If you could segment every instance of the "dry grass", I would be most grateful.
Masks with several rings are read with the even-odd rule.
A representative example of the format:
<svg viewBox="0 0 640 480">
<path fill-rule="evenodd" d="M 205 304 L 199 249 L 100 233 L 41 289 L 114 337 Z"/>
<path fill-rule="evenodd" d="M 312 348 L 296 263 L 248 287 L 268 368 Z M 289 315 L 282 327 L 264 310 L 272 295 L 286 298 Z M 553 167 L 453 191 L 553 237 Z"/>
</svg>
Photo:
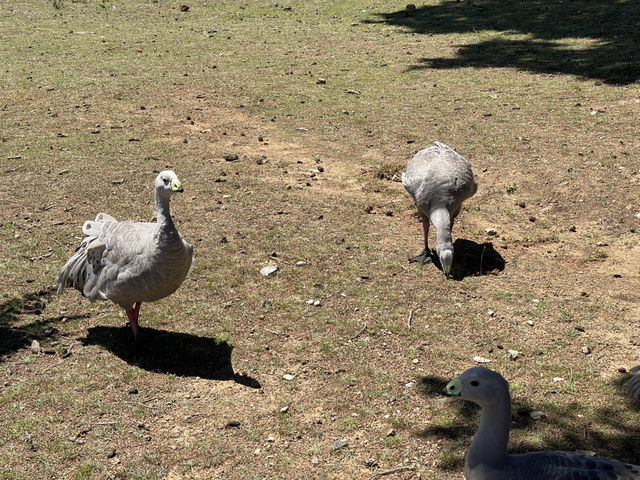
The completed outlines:
<svg viewBox="0 0 640 480">
<path fill-rule="evenodd" d="M 406 464 L 417 467 L 386 478 L 462 479 L 462 458 L 476 424 L 477 410 L 435 395 L 441 383 L 472 365 L 474 355 L 484 356 L 513 383 L 515 420 L 512 449 L 581 449 L 637 463 L 640 456 L 638 408 L 621 394 L 619 367 L 638 364 L 640 312 L 638 242 L 638 89 L 632 64 L 618 68 L 611 56 L 581 55 L 579 67 L 560 62 L 536 41 L 545 36 L 505 14 L 496 25 L 432 24 L 433 13 L 495 19 L 496 11 L 482 17 L 484 2 L 427 2 L 411 17 L 402 12 L 405 2 L 290 2 L 274 7 L 271 1 L 199 3 L 186 12 L 160 2 L 58 2 L 59 7 L 28 1 L 0 4 L 2 84 L 0 149 L 5 187 L 0 193 L 3 284 L 0 313 L 0 479 L 179 478 L 361 478 Z M 50 295 L 55 273 L 78 243 L 81 222 L 103 210 L 119 218 L 151 220 L 154 170 L 172 166 L 184 182 L 185 192 L 172 207 L 181 232 L 195 247 L 196 265 L 182 288 L 171 297 L 142 307 L 141 322 L 153 352 L 137 352 L 131 345 L 123 314 L 112 304 L 89 304 L 74 292 Z M 457 280 L 447 281 L 432 265 L 421 268 L 406 262 L 422 248 L 421 229 L 402 185 L 388 180 L 413 153 L 436 139 L 453 146 L 472 161 L 480 187 L 456 221 Z M 549 23 L 549 31 L 578 54 L 594 45 L 595 29 L 580 39 Z M 519 43 L 512 56 L 469 56 L 476 44 L 490 50 L 502 34 Z M 278 264 L 280 272 L 266 279 L 257 272 L 265 264 Z M 542 409 L 548 417 L 535 423 L 520 413 Z M 34 354 L 29 347 L 35 338 L 48 353 Z M 333 451 L 332 443 L 345 437 L 349 446 Z M 509 362 L 505 349 L 519 350 L 520 358 Z M 634 35 L 617 26 L 620 42 Z M 492 270 L 500 256 L 507 262 L 503 270 Z M 499 237 L 485 237 L 488 227 L 497 228 Z M 237 163 L 223 160 L 226 153 L 237 153 Z"/>
</svg>

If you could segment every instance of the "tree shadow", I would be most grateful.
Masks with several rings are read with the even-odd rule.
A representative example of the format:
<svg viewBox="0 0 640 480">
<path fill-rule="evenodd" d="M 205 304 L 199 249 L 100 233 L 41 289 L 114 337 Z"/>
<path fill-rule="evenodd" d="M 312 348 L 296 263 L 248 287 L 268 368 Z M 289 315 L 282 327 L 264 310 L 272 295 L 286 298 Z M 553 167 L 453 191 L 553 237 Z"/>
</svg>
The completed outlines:
<svg viewBox="0 0 640 480">
<path fill-rule="evenodd" d="M 100 345 L 128 363 L 149 371 L 176 375 L 197 377 L 213 380 L 232 380 L 240 384 L 253 388 L 261 388 L 260 383 L 255 379 L 244 374 L 238 374 L 234 372 L 231 361 L 232 346 L 225 341 L 218 341 L 214 339 L 183 333 L 147 328 L 141 331 L 144 343 L 140 345 L 133 345 L 130 327 L 115 327 L 98 326 L 89 328 L 87 338 L 79 339 L 86 345 Z"/>
<path fill-rule="evenodd" d="M 54 291 L 54 287 L 46 287 L 39 290 L 16 297 L 8 298 L 0 304 L 0 359 L 14 352 L 30 345 L 33 340 L 43 341 L 49 339 L 54 340 L 59 334 L 58 330 L 51 325 L 57 323 L 63 318 L 61 317 L 39 320 L 23 325 L 17 326 L 20 322 L 20 317 L 24 315 L 42 315 Z"/>
<path fill-rule="evenodd" d="M 464 239 L 456 239 L 454 243 L 454 260 L 452 268 L 452 278 L 456 280 L 461 280 L 469 276 L 474 276 L 490 274 L 496 274 L 504 270 L 506 263 L 504 259 L 494 248 L 491 242 L 480 244 L 473 241 Z"/>
<path fill-rule="evenodd" d="M 473 43 L 459 44 L 454 58 L 423 58 L 413 68 L 447 69 L 465 67 L 510 67 L 534 72 L 571 74 L 583 78 L 599 79 L 611 84 L 627 85 L 640 79 L 640 2 L 609 0 L 577 0 L 566 2 L 554 0 L 517 0 L 506 3 L 486 0 L 461 1 L 457 0 L 419 7 L 413 11 L 404 10 L 377 14 L 382 20 L 370 20 L 365 23 L 384 23 L 403 27 L 414 33 L 422 34 L 481 33 L 483 40 Z"/>
<path fill-rule="evenodd" d="M 542 404 L 533 404 L 525 399 L 513 399 L 512 406 L 511 439 L 509 445 L 509 453 L 521 453 L 546 450 L 553 450 L 573 452 L 577 450 L 596 452 L 597 456 L 637 464 L 640 453 L 640 430 L 636 419 L 640 411 L 640 405 L 624 396 L 623 383 L 629 376 L 616 379 L 611 382 L 619 393 L 614 400 L 622 400 L 622 406 L 618 403 L 613 402 L 596 409 L 594 413 L 587 418 L 580 413 L 585 410 L 579 402 L 561 405 L 551 400 Z M 439 467 L 446 470 L 460 470 L 464 463 L 464 454 L 477 430 L 481 411 L 477 404 L 450 397 L 449 406 L 454 412 L 452 416 L 441 423 L 431 425 L 414 433 L 420 438 L 440 440 L 443 453 Z M 434 397 L 436 390 L 443 391 L 442 383 L 448 381 L 437 377 L 424 377 L 427 387 L 421 391 L 428 397 Z M 534 411 L 542 411 L 546 416 L 541 420 L 533 420 L 529 414 Z M 539 444 L 542 437 L 543 445 Z"/>
</svg>

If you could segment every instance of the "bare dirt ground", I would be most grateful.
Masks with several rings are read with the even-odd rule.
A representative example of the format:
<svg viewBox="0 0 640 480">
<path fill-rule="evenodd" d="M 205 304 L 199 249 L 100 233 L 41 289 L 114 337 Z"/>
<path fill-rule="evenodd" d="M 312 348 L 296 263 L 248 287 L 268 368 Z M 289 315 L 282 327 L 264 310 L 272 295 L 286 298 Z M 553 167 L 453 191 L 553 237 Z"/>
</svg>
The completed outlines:
<svg viewBox="0 0 640 480">
<path fill-rule="evenodd" d="M 638 406 L 624 395 L 620 370 L 640 363 L 639 153 L 636 137 L 640 97 L 637 85 L 611 86 L 597 80 L 500 67 L 407 73 L 397 85 L 381 83 L 378 91 L 365 91 L 371 70 L 356 67 L 363 50 L 375 51 L 380 58 L 413 61 L 404 51 L 439 48 L 437 36 L 411 43 L 386 25 L 362 27 L 360 12 L 294 4 L 301 12 L 297 22 L 284 8 L 261 5 L 228 3 L 216 14 L 225 19 L 213 34 L 212 20 L 192 5 L 190 18 L 151 2 L 145 11 L 116 4 L 106 28 L 90 4 L 69 3 L 60 15 L 28 4 L 21 13 L 38 12 L 42 32 L 52 43 L 12 40 L 26 62 L 6 66 L 13 88 L 3 87 L 1 227 L 3 285 L 0 315 L 0 478 L 361 479 L 388 472 L 384 478 L 462 479 L 462 457 L 476 426 L 478 410 L 438 395 L 443 384 L 484 357 L 511 382 L 515 402 L 511 450 L 578 449 L 640 463 Z M 124 313 L 111 303 L 91 304 L 74 291 L 53 295 L 55 273 L 78 245 L 82 223 L 102 210 L 122 219 L 152 220 L 154 172 L 173 167 L 186 188 L 171 204 L 178 229 L 195 246 L 195 266 L 182 287 L 169 298 L 141 307 L 145 348 L 134 347 Z M 455 222 L 455 278 L 448 281 L 434 265 L 419 267 L 406 261 L 422 249 L 421 227 L 408 194 L 391 177 L 415 152 L 436 139 L 448 143 L 470 158 L 480 187 Z M 328 85 L 345 75 L 364 86 L 358 94 L 324 91 L 313 61 L 274 41 L 270 55 L 280 74 L 245 80 L 242 60 L 252 23 L 312 37 L 328 35 L 323 25 L 331 25 L 343 44 L 332 44 L 318 61 L 330 64 L 342 52 Z M 110 60 L 96 68 L 51 55 L 46 61 L 57 76 L 48 77 L 39 55 L 55 49 L 70 29 L 99 53 L 142 59 L 157 49 L 156 69 L 133 81 Z M 209 57 L 193 44 L 164 60 L 155 39 L 134 40 L 149 12 L 166 16 L 164 28 L 177 24 L 193 32 L 217 36 Z M 214 86 L 192 66 L 190 54 L 219 72 Z M 264 265 L 278 265 L 278 273 L 266 278 L 258 273 Z M 233 42 L 237 59 L 215 56 Z M 74 64 L 84 74 L 71 81 L 65 72 Z M 315 70 L 302 81 L 287 72 Z M 537 422 L 527 416 L 534 409 L 547 415 Z M 118 27 L 121 37 L 99 36 Z M 392 64 L 390 78 L 406 71 Z M 517 360 L 508 359 L 509 348 L 520 352 Z"/>
</svg>

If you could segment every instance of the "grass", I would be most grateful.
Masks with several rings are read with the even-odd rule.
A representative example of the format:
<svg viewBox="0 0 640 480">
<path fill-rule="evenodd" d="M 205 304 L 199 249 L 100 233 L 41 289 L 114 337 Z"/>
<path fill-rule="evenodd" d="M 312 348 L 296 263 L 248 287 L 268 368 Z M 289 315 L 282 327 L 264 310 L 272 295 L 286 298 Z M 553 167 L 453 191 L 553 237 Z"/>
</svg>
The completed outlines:
<svg viewBox="0 0 640 480">
<path fill-rule="evenodd" d="M 378 471 L 414 463 L 423 479 L 462 478 L 462 457 L 475 428 L 477 410 L 405 384 L 429 378 L 442 382 L 473 365 L 473 356 L 484 356 L 513 383 L 514 396 L 513 450 L 556 448 L 594 450 L 600 455 L 638 461 L 638 409 L 621 394 L 619 367 L 637 364 L 638 347 L 629 343 L 637 317 L 638 266 L 637 255 L 637 106 L 640 96 L 633 68 L 633 32 L 602 6 L 608 29 L 598 38 L 592 4 L 563 22 L 554 20 L 555 2 L 542 3 L 540 17 L 521 1 L 498 13 L 490 2 L 427 2 L 409 17 L 402 2 L 305 2 L 229 1 L 190 5 L 189 11 L 151 0 L 138 2 L 56 1 L 0 5 L 2 83 L 0 151 L 6 187 L 1 190 L 0 261 L 4 274 L 0 305 L 0 444 L 4 459 L 0 478 L 264 478 L 347 478 L 364 478 Z M 121 219 L 152 220 L 154 171 L 174 167 L 186 189 L 171 205 L 178 227 L 195 248 L 195 266 L 183 286 L 172 297 L 142 307 L 141 320 L 161 353 L 141 358 L 131 350 L 122 312 L 115 305 L 85 302 L 76 292 L 50 295 L 56 272 L 77 245 L 82 222 L 103 210 Z M 493 249 L 507 262 L 503 270 L 447 281 L 432 264 L 421 268 L 406 262 L 422 248 L 421 229 L 408 196 L 394 178 L 414 153 L 436 139 L 453 146 L 471 160 L 480 187 L 456 221 L 453 235 L 484 247 L 484 265 Z M 546 412 L 546 418 L 536 423 L 517 413 L 519 407 Z M 269 263 L 280 266 L 276 275 L 264 279 L 258 270 Z M 54 353 L 32 353 L 29 346 L 34 338 Z M 579 16 L 582 37 L 566 30 Z M 331 444 L 344 437 L 350 446 L 334 452 Z M 521 352 L 516 362 L 506 359 L 507 348 Z M 621 51 L 603 56 L 608 40 Z M 261 388 L 247 388 L 241 376 L 257 381 Z M 484 235 L 489 226 L 499 231 L 495 238 Z M 319 308 L 306 304 L 308 298 L 322 300 Z M 585 344 L 595 348 L 588 356 L 580 351 Z M 231 152 L 239 161 L 223 160 Z"/>
</svg>

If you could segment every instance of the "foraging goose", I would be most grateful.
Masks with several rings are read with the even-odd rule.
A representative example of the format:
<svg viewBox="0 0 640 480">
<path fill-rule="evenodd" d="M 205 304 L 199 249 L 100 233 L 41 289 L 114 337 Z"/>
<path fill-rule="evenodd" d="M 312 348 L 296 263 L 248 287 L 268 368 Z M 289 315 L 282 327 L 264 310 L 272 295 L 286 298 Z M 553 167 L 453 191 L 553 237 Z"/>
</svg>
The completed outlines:
<svg viewBox="0 0 640 480">
<path fill-rule="evenodd" d="M 633 374 L 624 384 L 624 385 L 633 399 L 640 400 L 640 365 L 630 369 L 629 372 Z"/>
<path fill-rule="evenodd" d="M 468 480 L 640 480 L 640 467 L 619 462 L 571 452 L 549 451 L 510 455 L 506 452 L 511 420 L 511 401 L 508 382 L 499 374 L 482 367 L 473 367 L 446 385 L 446 393 L 476 403 L 482 407 L 480 426 L 465 456 L 465 475 Z"/>
<path fill-rule="evenodd" d="M 422 218 L 425 248 L 421 254 L 410 259 L 410 262 L 418 262 L 423 265 L 432 260 L 432 253 L 429 249 L 428 242 L 429 222 L 433 224 L 437 232 L 437 252 L 444 274 L 450 276 L 453 257 L 453 247 L 451 231 L 455 217 L 459 214 L 462 202 L 475 194 L 478 188 L 469 161 L 448 146 L 435 141 L 435 145 L 419 151 L 408 164 L 406 171 L 402 176 L 402 182 L 406 190 L 412 197 Z"/>
<path fill-rule="evenodd" d="M 170 215 L 169 205 L 172 194 L 183 191 L 181 183 L 173 171 L 162 171 L 155 180 L 155 199 L 157 214 L 157 222 L 119 222 L 106 213 L 99 213 L 94 221 L 86 221 L 82 229 L 85 236 L 76 252 L 59 271 L 56 279 L 59 294 L 68 286 L 74 287 L 92 302 L 96 300 L 111 300 L 126 310 L 135 340 L 138 340 L 138 316 L 141 303 L 159 300 L 173 293 L 183 282 L 190 269 L 192 262 L 193 247 L 180 236 Z"/>
</svg>

